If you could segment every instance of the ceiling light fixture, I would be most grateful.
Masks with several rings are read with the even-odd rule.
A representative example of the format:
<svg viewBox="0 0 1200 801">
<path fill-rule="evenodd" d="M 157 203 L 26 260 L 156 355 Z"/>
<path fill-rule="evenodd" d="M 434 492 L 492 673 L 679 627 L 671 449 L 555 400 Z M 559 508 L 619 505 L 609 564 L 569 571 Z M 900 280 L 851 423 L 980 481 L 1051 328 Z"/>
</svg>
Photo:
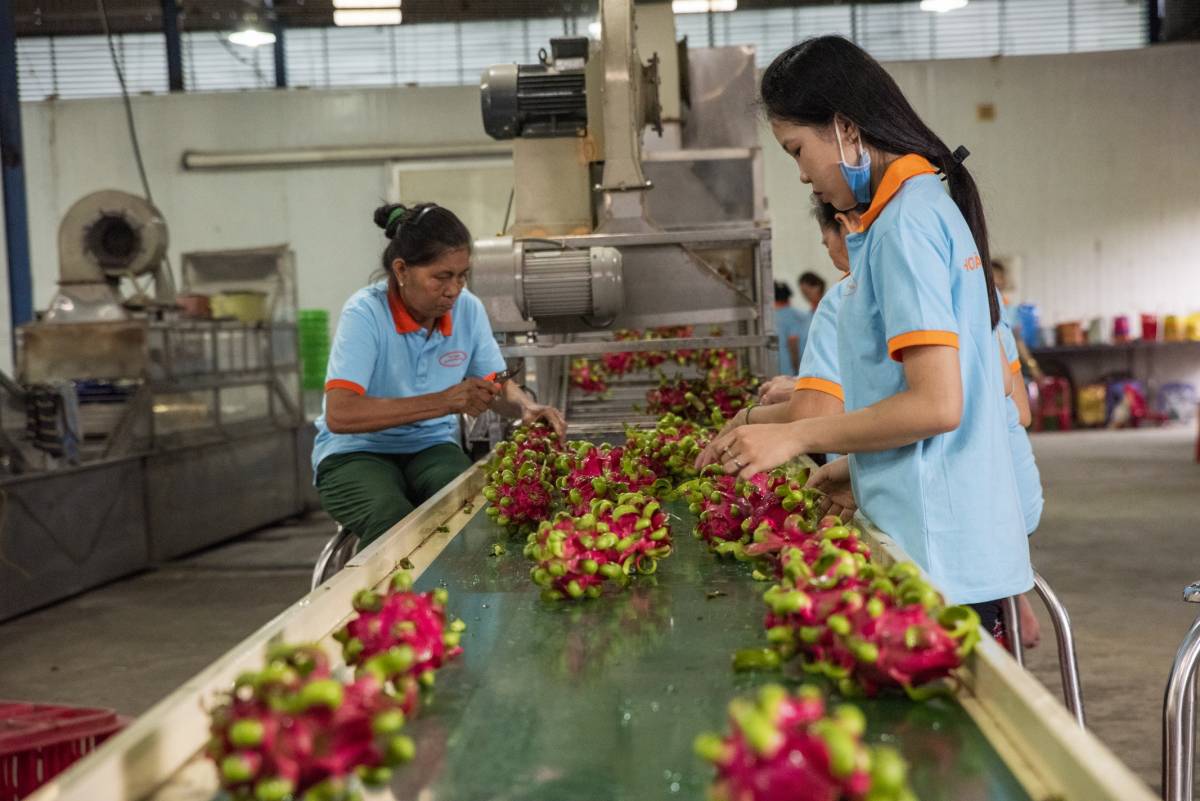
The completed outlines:
<svg viewBox="0 0 1200 801">
<path fill-rule="evenodd" d="M 248 28 L 229 35 L 228 40 L 233 44 L 252 48 L 275 43 L 276 37 L 274 33 L 261 31 L 254 28 Z"/>
<path fill-rule="evenodd" d="M 362 26 L 377 26 L 400 25 L 402 18 L 402 10 L 393 4 L 391 8 L 359 8 L 334 10 L 333 19 L 335 26 L 341 27 Z"/>
<path fill-rule="evenodd" d="M 402 4 L 400 0 L 333 0 L 333 8 L 338 9 L 356 10 L 363 9 L 396 9 L 400 8 Z"/>
<path fill-rule="evenodd" d="M 945 13 L 963 8 L 968 5 L 969 0 L 921 0 L 919 8 L 923 11 L 939 13 Z"/>
<path fill-rule="evenodd" d="M 731 12 L 737 10 L 737 0 L 672 0 L 672 11 L 677 14 L 723 12 Z"/>
</svg>

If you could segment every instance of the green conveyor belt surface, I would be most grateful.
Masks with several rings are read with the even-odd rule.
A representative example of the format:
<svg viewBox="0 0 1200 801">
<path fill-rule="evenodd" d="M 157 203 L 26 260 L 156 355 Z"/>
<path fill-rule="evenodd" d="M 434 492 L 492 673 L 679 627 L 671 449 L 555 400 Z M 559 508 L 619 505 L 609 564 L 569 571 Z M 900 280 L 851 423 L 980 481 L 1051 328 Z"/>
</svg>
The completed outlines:
<svg viewBox="0 0 1200 801">
<path fill-rule="evenodd" d="M 544 799 L 548 801 L 621 801 L 636 799 L 703 799 L 713 770 L 692 754 L 692 741 L 700 731 L 726 731 L 726 705 L 732 697 L 780 675 L 734 674 L 729 657 L 738 648 L 762 645 L 762 593 L 767 585 L 751 580 L 748 565 L 719 561 L 691 536 L 692 518 L 681 504 L 673 504 L 675 551 L 652 576 L 638 578 L 629 590 L 589 602 L 542 602 L 521 552 L 523 541 L 507 539 L 481 510 L 420 578 L 418 588 L 448 587 L 451 613 L 467 622 L 463 657 L 439 672 L 434 698 L 409 727 L 417 743 L 417 760 L 399 772 L 392 789 L 396 798 L 426 801 L 473 801 L 477 799 Z M 919 704 L 895 697 L 861 702 L 870 722 L 869 740 L 893 742 L 912 763 L 912 784 L 921 801 L 1005 801 L 1030 798 L 966 713 L 953 701 L 941 700 Z M 491 546 L 504 541 L 508 554 L 494 558 Z"/>
</svg>

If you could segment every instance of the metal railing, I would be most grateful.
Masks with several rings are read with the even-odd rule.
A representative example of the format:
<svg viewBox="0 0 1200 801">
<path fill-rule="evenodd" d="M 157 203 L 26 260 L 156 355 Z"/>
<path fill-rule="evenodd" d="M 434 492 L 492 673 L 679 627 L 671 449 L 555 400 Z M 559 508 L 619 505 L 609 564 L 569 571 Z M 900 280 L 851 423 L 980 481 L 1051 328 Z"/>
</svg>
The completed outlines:
<svg viewBox="0 0 1200 801">
<path fill-rule="evenodd" d="M 1200 660 L 1200 617 L 1198 617 L 1184 637 L 1174 661 L 1165 692 L 1163 720 L 1162 767 L 1162 790 L 1164 801 L 1191 801 L 1193 797 L 1193 784 L 1195 741 L 1196 670 Z M 1184 588 L 1183 600 L 1190 603 L 1200 603 L 1200 581 Z"/>
<path fill-rule="evenodd" d="M 1086 726 L 1083 700 L 1073 630 L 1067 610 L 1045 579 L 1035 571 L 1034 575 L 1036 592 L 1048 611 L 1055 632 L 1059 666 L 1065 704 L 1081 728 Z M 1024 657 L 1017 595 L 1003 600 L 1003 610 L 1009 650 L 1017 664 L 1024 668 Z"/>
</svg>

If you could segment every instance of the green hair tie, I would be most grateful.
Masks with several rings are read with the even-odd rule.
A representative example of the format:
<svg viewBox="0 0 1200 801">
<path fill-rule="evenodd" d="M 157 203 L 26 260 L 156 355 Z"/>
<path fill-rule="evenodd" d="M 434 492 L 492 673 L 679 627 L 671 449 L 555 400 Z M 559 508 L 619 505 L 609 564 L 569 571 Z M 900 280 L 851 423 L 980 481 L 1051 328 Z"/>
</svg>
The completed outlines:
<svg viewBox="0 0 1200 801">
<path fill-rule="evenodd" d="M 385 228 L 390 228 L 393 222 L 409 210 L 403 206 L 399 206 L 389 214 Z"/>
</svg>

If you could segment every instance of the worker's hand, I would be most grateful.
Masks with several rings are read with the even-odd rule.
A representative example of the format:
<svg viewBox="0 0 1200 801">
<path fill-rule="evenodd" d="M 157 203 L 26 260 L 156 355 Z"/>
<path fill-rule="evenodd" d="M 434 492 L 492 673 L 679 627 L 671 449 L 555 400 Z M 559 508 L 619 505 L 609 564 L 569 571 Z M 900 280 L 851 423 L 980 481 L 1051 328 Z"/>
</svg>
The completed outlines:
<svg viewBox="0 0 1200 801">
<path fill-rule="evenodd" d="M 822 515 L 836 515 L 846 523 L 853 517 L 858 508 L 851 486 L 848 457 L 843 456 L 818 468 L 810 476 L 806 486 L 822 491 L 824 494 L 818 502 L 818 508 Z"/>
<path fill-rule="evenodd" d="M 719 453 L 714 444 L 735 429 L 745 424 L 749 413 L 749 407 L 736 412 L 734 417 L 726 423 L 716 437 L 701 451 L 694 464 L 695 469 L 699 470 L 708 465 L 719 462 Z"/>
<path fill-rule="evenodd" d="M 501 385 L 483 378 L 469 377 L 463 381 L 445 390 L 441 393 L 451 412 L 465 414 L 476 417 L 482 414 L 491 404 L 501 390 Z"/>
<path fill-rule="evenodd" d="M 761 424 L 742 425 L 732 431 L 719 435 L 711 444 L 726 474 L 737 474 L 741 479 L 748 479 L 757 473 L 765 472 L 785 463 L 808 450 L 804 435 L 805 425 L 811 421 L 804 420 L 781 424 Z"/>
<path fill-rule="evenodd" d="M 762 384 L 759 389 L 759 405 L 771 405 L 779 403 L 789 402 L 795 389 L 796 381 L 795 377 L 784 375 L 779 375 Z"/>
<path fill-rule="evenodd" d="M 539 420 L 543 420 L 557 433 L 560 439 L 565 439 L 567 426 L 565 418 L 557 408 L 551 406 L 539 404 L 528 404 L 523 410 L 521 419 L 523 424 L 530 425 Z"/>
</svg>

